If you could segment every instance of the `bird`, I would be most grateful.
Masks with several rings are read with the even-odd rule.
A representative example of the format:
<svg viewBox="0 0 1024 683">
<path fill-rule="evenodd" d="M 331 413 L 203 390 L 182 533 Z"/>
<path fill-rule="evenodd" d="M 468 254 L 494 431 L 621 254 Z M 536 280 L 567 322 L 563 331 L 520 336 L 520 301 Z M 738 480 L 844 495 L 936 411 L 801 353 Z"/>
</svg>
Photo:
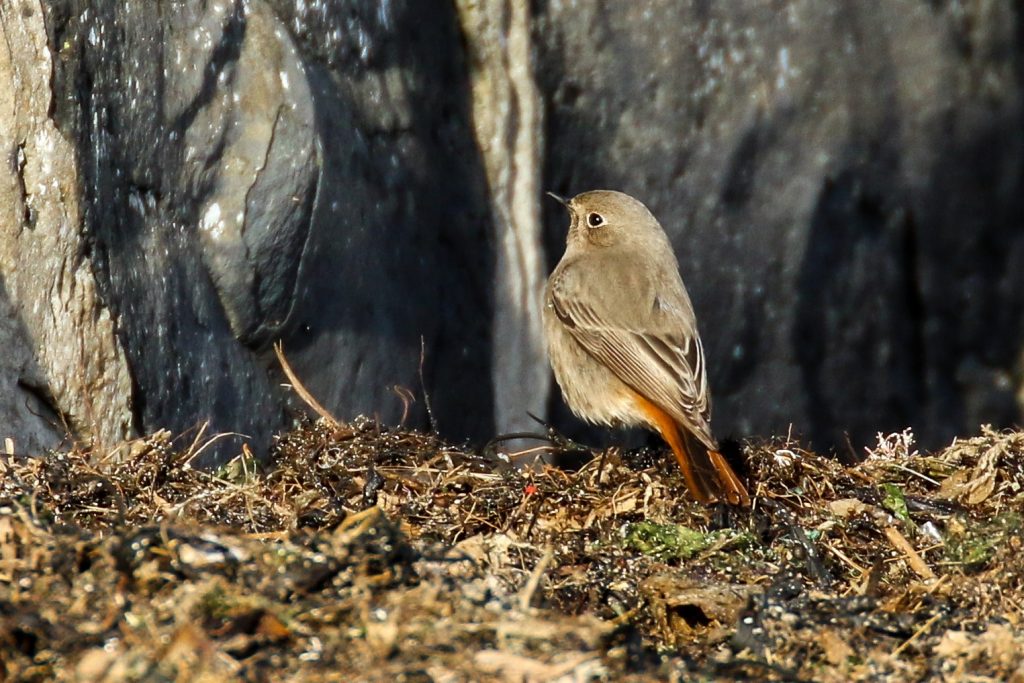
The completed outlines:
<svg viewBox="0 0 1024 683">
<path fill-rule="evenodd" d="M 686 487 L 697 501 L 706 504 L 720 502 L 747 507 L 751 500 L 744 485 L 720 451 L 711 429 L 711 404 L 704 353 L 691 300 L 681 278 L 678 262 L 664 229 L 644 203 L 620 191 L 596 190 L 582 193 L 570 199 L 548 192 L 569 211 L 570 221 L 564 254 L 547 281 L 542 309 L 544 333 L 551 366 L 565 402 L 576 416 L 592 424 L 611 426 L 642 426 L 656 431 L 670 447 L 682 471 Z"/>
</svg>

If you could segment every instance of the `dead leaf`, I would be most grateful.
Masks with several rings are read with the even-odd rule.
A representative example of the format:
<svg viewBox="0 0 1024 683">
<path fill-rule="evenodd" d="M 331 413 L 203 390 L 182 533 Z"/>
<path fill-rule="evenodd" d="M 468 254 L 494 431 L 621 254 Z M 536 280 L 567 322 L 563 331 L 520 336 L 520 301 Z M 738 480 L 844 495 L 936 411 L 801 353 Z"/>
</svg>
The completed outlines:
<svg viewBox="0 0 1024 683">
<path fill-rule="evenodd" d="M 1006 450 L 1005 441 L 997 440 L 984 453 L 979 459 L 975 466 L 969 470 L 959 470 L 942 482 L 937 497 L 948 500 L 956 500 L 968 505 L 977 505 L 985 501 L 995 490 L 999 462 Z"/>
<path fill-rule="evenodd" d="M 855 654 L 853 648 L 841 637 L 832 629 L 823 629 L 819 634 L 818 639 L 826 658 L 830 664 L 837 666 L 846 662 Z"/>
<path fill-rule="evenodd" d="M 856 515 L 866 513 L 871 506 L 856 498 L 849 498 L 832 501 L 828 504 L 831 512 L 838 517 L 845 518 Z"/>
</svg>

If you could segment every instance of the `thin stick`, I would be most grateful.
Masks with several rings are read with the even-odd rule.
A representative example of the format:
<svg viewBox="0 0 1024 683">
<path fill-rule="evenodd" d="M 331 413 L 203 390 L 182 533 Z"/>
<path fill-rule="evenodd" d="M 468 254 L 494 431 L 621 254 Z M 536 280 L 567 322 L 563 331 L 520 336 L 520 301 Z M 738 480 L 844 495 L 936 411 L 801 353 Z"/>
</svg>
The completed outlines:
<svg viewBox="0 0 1024 683">
<path fill-rule="evenodd" d="M 553 558 L 553 552 L 550 546 L 545 548 L 544 553 L 533 570 L 528 581 L 519 596 L 519 608 L 524 611 L 528 609 L 534 594 L 545 571 Z"/>
<path fill-rule="evenodd" d="M 935 578 L 935 574 L 928 566 L 901 532 L 894 526 L 887 526 L 884 530 L 885 535 L 894 548 L 903 552 L 906 557 L 909 566 L 922 578 L 928 580 Z"/>
<path fill-rule="evenodd" d="M 538 446 L 520 451 L 509 453 L 507 455 L 510 460 L 525 457 L 533 454 L 554 451 L 555 447 L 548 445 L 544 445 L 542 446 Z"/>
<path fill-rule="evenodd" d="M 943 616 L 941 612 L 936 614 L 923 624 L 912 636 L 902 643 L 892 652 L 892 656 L 894 657 L 898 655 L 913 642 L 919 638 L 924 633 L 939 619 Z"/>
<path fill-rule="evenodd" d="M 308 406 L 329 424 L 329 426 L 336 430 L 340 430 L 341 426 L 339 421 L 325 408 L 316 399 L 306 388 L 299 379 L 284 356 L 282 343 L 279 341 L 274 344 L 275 353 L 280 364 L 293 389 Z"/>
<path fill-rule="evenodd" d="M 921 473 L 897 463 L 889 462 L 887 465 L 894 468 L 915 476 L 935 486 L 941 486 L 941 483 Z"/>
<path fill-rule="evenodd" d="M 857 564 L 840 550 L 829 543 L 823 543 L 824 547 L 828 548 L 830 551 L 838 557 L 851 568 L 861 574 L 866 574 L 869 570 Z"/>
<path fill-rule="evenodd" d="M 437 422 L 433 411 L 427 387 L 425 383 L 424 375 L 425 355 L 425 339 L 421 334 L 421 346 L 418 372 L 424 399 L 424 403 L 429 421 L 432 433 L 437 434 L 438 430 Z"/>
</svg>

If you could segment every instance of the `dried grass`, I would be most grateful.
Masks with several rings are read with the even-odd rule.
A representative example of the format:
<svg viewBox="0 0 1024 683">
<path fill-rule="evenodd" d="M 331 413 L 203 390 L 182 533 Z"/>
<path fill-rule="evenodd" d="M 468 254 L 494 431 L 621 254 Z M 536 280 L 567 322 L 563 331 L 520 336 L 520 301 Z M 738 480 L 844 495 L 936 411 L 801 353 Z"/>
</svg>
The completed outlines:
<svg viewBox="0 0 1024 683">
<path fill-rule="evenodd" d="M 986 431 L 935 454 L 918 454 L 909 433 L 883 436 L 864 462 L 850 468 L 784 439 L 745 444 L 743 455 L 756 500 L 751 511 L 706 508 L 692 502 L 664 453 L 608 449 L 575 473 L 541 465 L 519 469 L 490 454 L 361 419 L 351 424 L 310 422 L 279 438 L 265 466 L 245 453 L 215 473 L 188 466 L 209 440 L 202 436 L 176 441 L 163 432 L 104 456 L 78 451 L 31 459 L 0 456 L 0 648 L 4 678 L 26 680 L 490 680 L 661 680 L 671 676 L 779 680 L 1024 680 L 1024 558 L 1024 434 Z"/>
</svg>

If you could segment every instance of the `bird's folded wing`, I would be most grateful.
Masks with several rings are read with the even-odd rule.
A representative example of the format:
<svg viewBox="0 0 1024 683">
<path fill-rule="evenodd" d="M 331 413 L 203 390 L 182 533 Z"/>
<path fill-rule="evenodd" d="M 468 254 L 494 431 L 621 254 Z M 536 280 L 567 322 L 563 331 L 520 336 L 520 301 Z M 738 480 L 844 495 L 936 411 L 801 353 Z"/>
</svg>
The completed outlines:
<svg viewBox="0 0 1024 683">
<path fill-rule="evenodd" d="M 636 330 L 603 316 L 585 303 L 559 295 L 558 287 L 551 289 L 551 301 L 557 314 L 572 335 L 589 353 L 612 371 L 619 379 L 677 419 L 710 447 L 715 447 L 710 430 L 710 411 L 702 346 L 696 334 L 688 331 L 683 323 L 668 318 L 654 321 L 653 329 Z"/>
</svg>

